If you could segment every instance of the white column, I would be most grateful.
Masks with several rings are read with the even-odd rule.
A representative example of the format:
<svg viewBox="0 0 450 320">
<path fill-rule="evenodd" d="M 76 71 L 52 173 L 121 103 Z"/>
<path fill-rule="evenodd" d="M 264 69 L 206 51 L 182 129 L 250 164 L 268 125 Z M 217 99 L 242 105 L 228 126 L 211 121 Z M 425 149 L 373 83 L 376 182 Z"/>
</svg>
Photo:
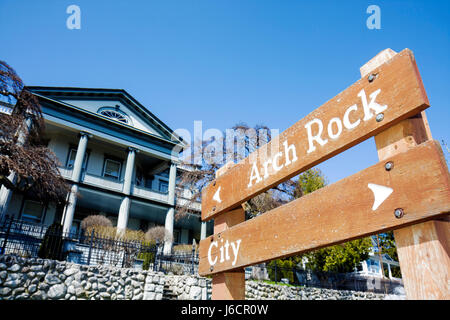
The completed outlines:
<svg viewBox="0 0 450 320">
<path fill-rule="evenodd" d="M 80 138 L 74 163 L 72 175 L 72 179 L 74 183 L 68 196 L 68 201 L 66 204 L 62 220 L 63 228 L 63 232 L 68 233 L 70 231 L 72 224 L 76 206 L 78 189 L 79 189 L 78 184 L 80 182 L 83 162 L 85 156 L 87 145 L 88 140 L 92 135 L 86 132 L 80 132 Z"/>
<path fill-rule="evenodd" d="M 126 229 L 128 221 L 130 205 L 130 201 L 129 195 L 131 194 L 131 190 L 133 178 L 134 169 L 135 165 L 135 157 L 138 150 L 132 147 L 128 148 L 128 153 L 125 172 L 124 183 L 123 188 L 123 192 L 126 196 L 122 200 L 119 211 L 117 226 L 117 232 L 123 231 Z"/>
<path fill-rule="evenodd" d="M 130 203 L 131 199 L 127 196 L 122 199 L 122 201 L 120 205 L 119 214 L 117 224 L 117 232 L 125 231 L 127 226 L 129 215 Z"/>
<path fill-rule="evenodd" d="M 13 190 L 9 189 L 4 185 L 0 185 L 0 218 L 7 213 L 7 209 L 12 196 Z M 23 145 L 29 130 L 32 124 L 32 118 L 27 115 L 25 122 L 25 129 L 26 130 L 20 129 L 17 144 L 19 145 Z M 15 172 L 11 172 L 7 177 L 10 182 L 15 185 L 17 181 L 17 176 Z"/>
<path fill-rule="evenodd" d="M 168 203 L 171 207 L 168 210 L 165 221 L 165 227 L 166 231 L 170 236 L 169 240 L 165 241 L 164 248 L 164 254 L 170 254 L 172 249 L 173 239 L 174 218 L 175 210 L 174 208 L 175 204 L 175 198 L 176 176 L 176 168 L 177 168 L 175 163 L 171 163 L 170 168 L 169 174 L 168 197 Z"/>
<path fill-rule="evenodd" d="M 168 199 L 169 205 L 175 206 L 175 195 L 176 181 L 176 177 L 177 167 L 175 163 L 171 163 L 170 167 L 169 176 L 168 195 Z"/>
<path fill-rule="evenodd" d="M 366 261 L 364 261 L 361 263 L 362 267 L 362 269 L 363 273 L 367 274 L 369 272 L 367 263 L 367 259 Z"/>
<path fill-rule="evenodd" d="M 202 240 L 206 238 L 207 225 L 206 222 L 201 222 L 201 233 L 200 238 L 201 236 L 200 240 Z"/>
<path fill-rule="evenodd" d="M 134 148 L 129 147 L 131 148 L 128 148 L 128 154 L 127 158 L 125 174 L 124 178 L 123 193 L 130 195 L 133 178 L 134 169 L 135 165 L 135 161 L 136 153 L 140 151 Z"/>
<path fill-rule="evenodd" d="M 78 184 L 73 184 L 70 191 L 68 195 L 68 199 L 64 209 L 63 217 L 62 218 L 63 228 L 63 232 L 65 233 L 69 233 L 71 228 L 75 211 L 76 206 L 78 189 L 79 189 Z"/>
<path fill-rule="evenodd" d="M 72 180 L 76 183 L 80 182 L 81 177 L 82 167 L 85 156 L 87 145 L 88 140 L 91 136 L 89 133 L 85 132 L 80 132 L 80 138 L 75 159 L 74 162 L 72 174 Z"/>
<path fill-rule="evenodd" d="M 388 276 L 390 280 L 393 276 L 392 277 L 391 264 L 390 263 L 386 264 L 388 265 Z"/>
<path fill-rule="evenodd" d="M 12 196 L 13 190 L 9 189 L 4 185 L 2 185 L 0 189 L 0 217 L 1 217 L 6 214 L 7 214 L 7 210 Z M 17 180 L 17 176 L 15 172 L 11 172 L 8 176 L 7 179 L 14 185 L 16 184 Z"/>
</svg>

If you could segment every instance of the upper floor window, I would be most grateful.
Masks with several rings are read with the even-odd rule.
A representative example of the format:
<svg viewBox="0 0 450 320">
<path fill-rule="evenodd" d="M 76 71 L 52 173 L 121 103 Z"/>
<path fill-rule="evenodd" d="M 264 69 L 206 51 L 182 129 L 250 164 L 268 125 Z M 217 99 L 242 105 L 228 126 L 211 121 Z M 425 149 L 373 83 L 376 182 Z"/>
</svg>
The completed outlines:
<svg viewBox="0 0 450 320">
<path fill-rule="evenodd" d="M 66 164 L 66 167 L 70 169 L 74 169 L 73 168 L 75 161 L 77 150 L 76 148 L 70 148 L 69 151 L 69 153 Z M 82 170 L 84 170 L 86 169 L 89 156 L 89 152 L 87 151 L 85 154 L 82 165 Z"/>
<path fill-rule="evenodd" d="M 119 105 L 115 107 L 103 107 L 98 110 L 98 113 L 111 119 L 112 120 L 120 122 L 126 124 L 131 125 L 131 121 L 128 115 L 119 109 Z"/>
<path fill-rule="evenodd" d="M 167 193 L 168 191 L 168 183 L 169 182 L 165 181 L 160 180 L 159 183 L 159 191 L 163 193 Z"/>
<path fill-rule="evenodd" d="M 121 162 L 115 160 L 109 159 L 105 159 L 103 174 L 104 177 L 107 177 L 119 180 L 121 169 Z"/>
</svg>

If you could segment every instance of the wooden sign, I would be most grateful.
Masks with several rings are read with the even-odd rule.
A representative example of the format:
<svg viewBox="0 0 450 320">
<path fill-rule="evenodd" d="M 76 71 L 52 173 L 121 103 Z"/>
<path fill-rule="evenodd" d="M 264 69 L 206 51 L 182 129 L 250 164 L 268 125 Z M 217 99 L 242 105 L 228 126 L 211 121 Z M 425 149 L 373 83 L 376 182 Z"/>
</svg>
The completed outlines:
<svg viewBox="0 0 450 320">
<path fill-rule="evenodd" d="M 405 290 L 408 299 L 441 299 L 448 300 L 450 296 L 450 289 L 448 285 L 450 277 L 450 215 L 448 214 L 443 217 L 400 228 L 393 231 Z M 395 125 L 380 133 L 374 137 L 379 159 L 381 161 L 413 148 L 417 145 L 433 139 L 425 111 L 422 112 Z M 393 58 L 397 53 L 391 49 L 385 49 L 360 68 L 361 76 L 366 77 L 377 67 Z"/>
<path fill-rule="evenodd" d="M 428 141 L 408 151 L 387 159 L 360 172 L 245 222 L 200 241 L 200 254 L 199 275 L 206 275 L 236 269 L 274 259 L 296 254 L 397 228 L 440 216 L 450 212 L 450 178 L 447 166 L 439 144 L 434 141 Z"/>
<path fill-rule="evenodd" d="M 202 191 L 202 220 L 206 221 L 221 213 L 234 209 L 242 203 L 292 177 L 379 133 L 402 120 L 414 115 L 427 108 L 429 104 L 412 52 L 406 48 L 386 63 L 373 70 L 367 78 L 363 78 L 292 126 L 270 142 L 254 152 L 247 158 L 232 167 Z M 332 77 L 327 77 L 326 81 L 333 81 Z"/>
</svg>

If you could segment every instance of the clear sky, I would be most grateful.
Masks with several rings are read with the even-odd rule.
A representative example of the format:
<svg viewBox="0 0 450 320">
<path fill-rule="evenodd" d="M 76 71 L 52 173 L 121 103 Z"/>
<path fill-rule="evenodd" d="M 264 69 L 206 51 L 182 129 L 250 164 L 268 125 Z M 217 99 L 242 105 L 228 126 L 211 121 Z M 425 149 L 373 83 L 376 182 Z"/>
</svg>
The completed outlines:
<svg viewBox="0 0 450 320">
<path fill-rule="evenodd" d="M 202 120 L 204 130 L 211 128 L 224 130 L 241 121 L 250 125 L 261 124 L 283 131 L 349 86 L 360 78 L 359 68 L 383 49 L 390 48 L 398 52 L 407 47 L 414 52 L 431 105 L 427 112 L 434 140 L 450 142 L 449 118 L 450 83 L 450 1 L 304 1 L 228 0 L 100 1 L 96 0 L 42 1 L 0 0 L 0 31 L 1 35 L 0 58 L 14 67 L 27 85 L 120 88 L 127 91 L 173 129 L 184 128 L 193 132 L 194 120 Z M 329 182 L 334 182 L 378 162 L 374 141 L 370 140 L 320 165 Z M 74 4 L 81 8 L 81 29 L 69 30 L 66 25 L 68 6 Z M 368 29 L 365 22 L 370 15 L 365 11 L 369 5 L 378 5 L 381 11 L 381 29 Z"/>
</svg>

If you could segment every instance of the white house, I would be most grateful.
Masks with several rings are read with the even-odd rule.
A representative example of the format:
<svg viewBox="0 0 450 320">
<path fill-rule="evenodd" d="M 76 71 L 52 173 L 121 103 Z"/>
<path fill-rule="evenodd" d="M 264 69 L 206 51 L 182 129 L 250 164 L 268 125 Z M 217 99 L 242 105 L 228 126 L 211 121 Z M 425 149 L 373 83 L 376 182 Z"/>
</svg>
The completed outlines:
<svg viewBox="0 0 450 320">
<path fill-rule="evenodd" d="M 386 275 L 390 279 L 399 279 L 394 277 L 392 272 L 394 268 L 401 268 L 398 262 L 392 259 L 389 255 L 385 254 L 379 255 L 376 241 L 375 236 L 371 236 L 372 243 L 372 247 L 369 254 L 369 258 L 358 265 L 355 272 L 360 275 L 367 276 L 381 277 L 382 278 Z M 383 269 L 381 266 L 382 263 Z M 384 270 L 385 275 L 383 273 Z"/>
<path fill-rule="evenodd" d="M 163 225 L 173 236 L 173 243 L 192 243 L 193 239 L 200 240 L 212 233 L 212 224 L 200 222 L 200 202 L 191 206 L 192 213 L 179 221 L 174 219 L 176 202 L 185 200 L 176 198 L 177 167 L 183 142 L 170 128 L 124 90 L 118 89 L 69 88 L 65 87 L 27 87 L 39 100 L 46 126 L 44 138 L 48 146 L 56 155 L 59 160 L 61 174 L 71 185 L 68 204 L 62 208 L 51 203 L 41 204 L 33 199 L 33 195 L 9 192 L 3 188 L 0 198 L 3 215 L 7 214 L 15 218 L 38 223 L 49 224 L 60 221 L 65 232 L 79 232 L 81 220 L 89 215 L 100 214 L 107 216 L 120 229 L 126 228 L 146 231 L 150 226 Z M 184 190 L 183 194 L 189 197 L 189 190 Z M 165 250 L 169 250 L 173 244 L 169 243 Z"/>
</svg>

